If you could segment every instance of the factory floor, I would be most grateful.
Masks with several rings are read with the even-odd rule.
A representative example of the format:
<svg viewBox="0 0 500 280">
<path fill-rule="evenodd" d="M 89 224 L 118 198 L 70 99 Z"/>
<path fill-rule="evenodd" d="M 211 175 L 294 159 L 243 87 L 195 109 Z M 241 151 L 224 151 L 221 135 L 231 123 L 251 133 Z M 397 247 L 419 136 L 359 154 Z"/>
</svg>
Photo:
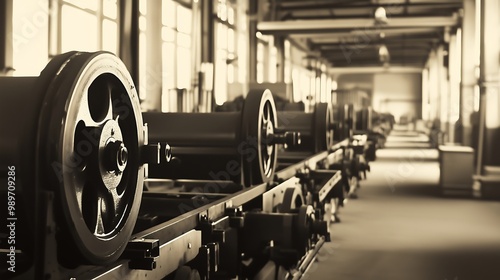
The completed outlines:
<svg viewBox="0 0 500 280">
<path fill-rule="evenodd" d="M 386 148 L 377 151 L 377 160 L 371 163 L 371 169 L 367 180 L 361 182 L 358 199 L 350 199 L 340 213 L 341 223 L 333 224 L 330 229 L 332 241 L 322 247 L 317 259 L 303 279 L 319 280 L 325 279 L 372 280 L 431 280 L 500 279 L 500 202 L 479 200 L 465 197 L 442 197 L 439 191 L 439 167 L 437 150 L 429 148 L 426 137 L 418 134 L 394 131 L 388 138 Z"/>
</svg>

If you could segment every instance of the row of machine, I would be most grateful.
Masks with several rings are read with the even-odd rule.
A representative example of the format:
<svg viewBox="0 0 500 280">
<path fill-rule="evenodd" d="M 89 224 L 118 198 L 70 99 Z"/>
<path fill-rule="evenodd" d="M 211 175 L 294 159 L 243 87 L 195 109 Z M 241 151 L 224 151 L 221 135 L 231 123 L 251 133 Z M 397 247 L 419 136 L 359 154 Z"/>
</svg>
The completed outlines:
<svg viewBox="0 0 500 280">
<path fill-rule="evenodd" d="M 0 279 L 299 279 L 311 264 L 322 245 L 330 240 L 330 222 L 336 220 L 335 208 L 341 205 L 347 195 L 354 196 L 360 179 L 365 177 L 376 148 L 382 145 L 385 133 L 372 128 L 373 111 L 366 109 L 357 113 L 348 105 L 334 106 L 324 103 L 317 104 L 313 112 L 277 110 L 270 90 L 248 92 L 241 108 L 228 112 L 200 113 L 144 113 L 140 111 L 138 94 L 128 71 L 117 57 L 109 53 L 68 52 L 53 58 L 38 77 L 0 77 L 0 128 L 3 132 L 0 143 L 0 199 L 7 203 L 0 216 L 7 226 L 0 228 Z"/>
</svg>

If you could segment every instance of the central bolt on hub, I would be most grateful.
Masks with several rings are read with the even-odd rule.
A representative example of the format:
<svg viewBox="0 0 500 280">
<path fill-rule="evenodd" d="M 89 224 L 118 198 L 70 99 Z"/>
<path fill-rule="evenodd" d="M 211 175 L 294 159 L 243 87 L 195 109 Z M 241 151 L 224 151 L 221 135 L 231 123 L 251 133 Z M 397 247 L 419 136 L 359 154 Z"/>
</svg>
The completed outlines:
<svg viewBox="0 0 500 280">
<path fill-rule="evenodd" d="M 105 149 L 106 169 L 109 171 L 113 171 L 117 173 L 123 172 L 126 167 L 128 159 L 128 150 L 122 141 L 117 141 L 111 138 L 109 142 L 106 146 Z"/>
</svg>

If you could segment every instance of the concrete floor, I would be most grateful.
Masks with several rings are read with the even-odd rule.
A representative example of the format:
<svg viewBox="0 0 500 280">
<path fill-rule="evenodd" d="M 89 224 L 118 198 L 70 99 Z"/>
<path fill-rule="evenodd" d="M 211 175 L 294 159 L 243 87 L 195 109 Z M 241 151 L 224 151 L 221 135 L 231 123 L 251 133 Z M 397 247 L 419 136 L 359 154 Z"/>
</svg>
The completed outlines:
<svg viewBox="0 0 500 280">
<path fill-rule="evenodd" d="M 362 181 L 358 199 L 349 201 L 340 213 L 341 223 L 332 225 L 331 232 L 332 242 L 326 244 L 321 250 L 317 260 L 311 267 L 304 279 L 395 280 L 431 280 L 500 279 L 500 201 L 482 201 L 469 198 L 447 198 L 440 196 L 438 187 L 439 175 L 438 155 L 436 150 L 428 148 L 425 137 L 400 133 L 395 133 L 388 138 L 387 148 L 377 151 L 377 161 L 370 163 L 372 170 L 366 181 Z"/>
</svg>

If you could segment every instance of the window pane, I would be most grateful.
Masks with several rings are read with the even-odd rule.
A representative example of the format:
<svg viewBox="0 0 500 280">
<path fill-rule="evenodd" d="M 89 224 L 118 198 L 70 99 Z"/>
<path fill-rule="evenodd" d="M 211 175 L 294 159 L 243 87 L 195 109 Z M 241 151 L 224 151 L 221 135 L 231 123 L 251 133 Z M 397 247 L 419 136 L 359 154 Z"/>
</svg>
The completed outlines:
<svg viewBox="0 0 500 280">
<path fill-rule="evenodd" d="M 190 50 L 185 48 L 180 47 L 178 48 L 177 49 L 179 58 L 182 58 L 182 61 L 178 61 L 177 66 L 177 87 L 180 88 L 185 88 L 190 89 L 191 77 L 191 57 Z"/>
<path fill-rule="evenodd" d="M 228 50 L 230 53 L 234 53 L 235 49 L 235 41 L 234 34 L 235 34 L 233 29 L 229 28 L 228 29 L 227 37 L 228 41 Z"/>
<path fill-rule="evenodd" d="M 174 89 L 176 88 L 175 76 L 176 66 L 176 48 L 174 43 L 162 43 L 162 67 L 163 71 L 162 76 L 162 112 L 175 112 L 177 109 L 177 96 Z"/>
<path fill-rule="evenodd" d="M 183 33 L 190 34 L 191 32 L 191 26 L 192 14 L 191 10 L 184 7 L 180 5 L 177 5 L 177 30 Z"/>
<path fill-rule="evenodd" d="M 290 42 L 289 40 L 285 40 L 284 43 L 284 55 L 285 59 L 290 59 L 291 55 L 291 47 Z"/>
<path fill-rule="evenodd" d="M 162 62 L 163 76 L 162 74 L 163 80 L 163 91 L 164 93 L 168 90 L 176 87 L 176 81 L 175 74 L 176 66 L 175 68 L 176 62 L 176 49 L 174 43 L 163 43 L 162 52 Z"/>
<path fill-rule="evenodd" d="M 224 24 L 218 23 L 217 24 L 217 49 L 222 49 L 226 50 L 227 48 L 227 39 L 228 41 L 227 34 L 227 29 L 228 29 Z"/>
<path fill-rule="evenodd" d="M 86 9 L 90 9 L 96 11 L 98 7 L 98 0 L 64 0 L 64 2 L 70 3 L 75 5 L 81 8 Z"/>
<path fill-rule="evenodd" d="M 257 70 L 257 81 L 258 83 L 262 83 L 264 80 L 264 66 L 262 62 L 258 62 L 256 66 Z"/>
<path fill-rule="evenodd" d="M 162 40 L 168 42 L 175 42 L 175 35 L 176 37 L 175 31 L 168 27 L 163 27 L 162 30 Z"/>
<path fill-rule="evenodd" d="M 235 76 L 234 74 L 235 70 L 233 65 L 232 64 L 228 64 L 230 65 L 227 65 L 228 79 L 228 83 L 234 83 L 234 76 Z"/>
<path fill-rule="evenodd" d="M 162 5 L 162 21 L 163 25 L 164 25 L 174 28 L 176 27 L 176 3 L 175 3 L 171 0 L 163 0 Z"/>
<path fill-rule="evenodd" d="M 117 17 L 117 1 L 115 0 L 103 0 L 103 12 L 104 16 L 111 17 L 109 18 L 116 19 Z"/>
<path fill-rule="evenodd" d="M 246 60 L 248 56 L 247 53 L 246 42 L 246 38 L 245 33 L 240 33 L 238 36 L 239 38 L 237 43 L 238 47 L 238 66 L 242 69 L 247 69 L 247 62 Z M 239 78 L 239 82 L 243 84 L 246 80 L 246 72 L 248 71 L 240 71 L 238 72 Z"/>
<path fill-rule="evenodd" d="M 139 16 L 139 29 L 142 31 L 146 31 L 147 25 L 147 21 L 145 16 Z"/>
<path fill-rule="evenodd" d="M 117 52 L 117 34 L 118 36 L 117 26 L 116 22 L 109 20 L 105 19 L 104 21 L 103 19 L 103 28 L 102 49 L 105 50 L 109 51 L 116 54 Z"/>
<path fill-rule="evenodd" d="M 188 35 L 181 33 L 177 33 L 177 45 L 180 46 L 187 48 L 190 48 L 191 44 L 191 39 L 190 35 Z"/>
<path fill-rule="evenodd" d="M 272 83 L 275 83 L 277 80 L 277 66 L 276 68 L 277 62 L 277 51 L 276 47 L 272 47 L 270 48 L 269 67 L 269 76 L 268 81 Z"/>
<path fill-rule="evenodd" d="M 66 52 L 74 50 L 87 51 L 98 51 L 97 20 L 96 16 L 85 11 L 66 5 L 62 5 L 61 36 L 61 51 Z"/>
<path fill-rule="evenodd" d="M 290 64 L 291 64 L 289 60 L 285 60 L 284 63 L 284 81 L 285 83 L 289 83 L 292 82 L 292 77 L 291 79 L 292 74 L 291 73 L 291 69 Z"/>
<path fill-rule="evenodd" d="M 228 23 L 232 25 L 234 25 L 235 21 L 235 12 L 233 8 L 231 7 L 229 7 L 228 10 Z"/>
<path fill-rule="evenodd" d="M 144 15 L 148 14 L 147 13 L 147 0 L 139 0 L 139 12 Z"/>
<path fill-rule="evenodd" d="M 214 76 L 215 74 L 215 80 L 214 91 L 216 104 L 221 105 L 227 100 L 227 73 L 226 54 L 224 50 L 218 50 L 216 54 L 216 62 Z"/>
<path fill-rule="evenodd" d="M 257 48 L 257 61 L 262 62 L 264 59 L 264 45 L 262 43 L 258 43 Z"/>
<path fill-rule="evenodd" d="M 46 65 L 48 61 L 48 33 L 49 27 L 48 23 L 49 13 L 45 10 L 41 9 L 41 6 L 48 7 L 47 0 L 42 1 L 38 1 L 38 5 L 33 5 L 32 0 L 15 0 L 13 4 L 12 26 L 13 30 L 13 65 L 5 65 L 11 66 L 16 69 L 13 73 L 14 76 L 39 76 L 40 72 Z M 30 25 L 27 25 L 28 21 Z"/>
<path fill-rule="evenodd" d="M 144 100 L 146 98 L 147 94 L 147 86 L 146 88 L 147 80 L 147 73 L 146 52 L 147 43 L 146 40 L 146 35 L 143 31 L 139 35 L 139 86 L 138 90 L 140 98 L 140 99 Z"/>
</svg>

